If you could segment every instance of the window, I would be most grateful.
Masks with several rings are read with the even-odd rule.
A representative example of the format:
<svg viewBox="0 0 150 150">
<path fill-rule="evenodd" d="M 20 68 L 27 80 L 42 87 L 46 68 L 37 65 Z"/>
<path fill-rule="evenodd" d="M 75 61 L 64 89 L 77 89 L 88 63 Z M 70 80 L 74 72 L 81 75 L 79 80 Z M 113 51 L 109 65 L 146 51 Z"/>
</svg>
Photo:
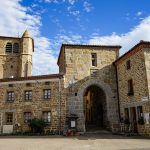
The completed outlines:
<svg viewBox="0 0 150 150">
<path fill-rule="evenodd" d="M 14 43 L 13 46 L 13 53 L 18 53 L 19 51 L 19 44 L 18 43 Z"/>
<path fill-rule="evenodd" d="M 26 86 L 29 87 L 31 86 L 31 83 L 26 83 Z"/>
<path fill-rule="evenodd" d="M 10 84 L 7 86 L 12 87 L 13 87 L 13 84 Z"/>
<path fill-rule="evenodd" d="M 128 79 L 128 96 L 134 95 L 133 84 L 133 82 L 131 78 L 129 81 Z"/>
<path fill-rule="evenodd" d="M 14 101 L 15 95 L 14 97 L 14 92 L 13 91 L 9 91 L 8 93 L 7 91 L 7 101 L 10 102 Z"/>
<path fill-rule="evenodd" d="M 6 53 L 12 53 L 12 45 L 9 41 L 6 45 L 5 49 Z"/>
<path fill-rule="evenodd" d="M 131 67 L 131 63 L 129 59 L 126 63 L 126 67 L 128 71 Z"/>
<path fill-rule="evenodd" d="M 96 53 L 92 53 L 91 55 L 92 59 L 92 66 L 97 66 L 97 54 Z"/>
<path fill-rule="evenodd" d="M 24 112 L 24 123 L 29 123 L 29 122 L 32 118 L 32 113 L 30 112 Z"/>
<path fill-rule="evenodd" d="M 43 118 L 44 122 L 49 123 L 51 122 L 51 115 L 50 111 L 47 111 L 43 112 Z"/>
<path fill-rule="evenodd" d="M 137 112 L 138 118 L 139 120 L 142 116 L 143 118 L 143 113 L 142 106 L 138 106 L 137 108 Z"/>
<path fill-rule="evenodd" d="M 44 99 L 50 99 L 51 97 L 51 90 L 49 89 L 45 89 L 44 92 Z"/>
<path fill-rule="evenodd" d="M 32 100 L 32 91 L 25 91 L 25 100 L 27 101 Z"/>
<path fill-rule="evenodd" d="M 6 124 L 12 124 L 13 122 L 13 113 L 6 113 Z"/>
<path fill-rule="evenodd" d="M 45 85 L 50 85 L 50 82 L 45 82 Z"/>
<path fill-rule="evenodd" d="M 124 109 L 125 116 L 125 120 L 128 120 L 129 122 L 129 109 L 127 108 Z"/>
</svg>

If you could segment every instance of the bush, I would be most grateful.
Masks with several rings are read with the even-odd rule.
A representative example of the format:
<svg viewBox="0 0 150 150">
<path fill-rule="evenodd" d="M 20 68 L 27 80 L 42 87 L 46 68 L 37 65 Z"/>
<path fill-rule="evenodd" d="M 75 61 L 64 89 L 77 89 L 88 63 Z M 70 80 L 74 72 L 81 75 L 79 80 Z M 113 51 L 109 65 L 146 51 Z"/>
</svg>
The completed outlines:
<svg viewBox="0 0 150 150">
<path fill-rule="evenodd" d="M 125 119 L 124 122 L 124 124 L 129 125 L 130 123 L 129 119 Z"/>
<path fill-rule="evenodd" d="M 46 127 L 46 123 L 41 119 L 37 119 L 36 118 L 32 119 L 29 123 L 29 127 L 31 128 L 31 132 L 34 133 L 40 133 L 40 134 L 44 132 L 44 128 Z"/>
<path fill-rule="evenodd" d="M 142 117 L 141 116 L 138 120 L 138 124 L 140 125 L 144 125 L 145 121 L 144 123 L 144 118 Z"/>
</svg>

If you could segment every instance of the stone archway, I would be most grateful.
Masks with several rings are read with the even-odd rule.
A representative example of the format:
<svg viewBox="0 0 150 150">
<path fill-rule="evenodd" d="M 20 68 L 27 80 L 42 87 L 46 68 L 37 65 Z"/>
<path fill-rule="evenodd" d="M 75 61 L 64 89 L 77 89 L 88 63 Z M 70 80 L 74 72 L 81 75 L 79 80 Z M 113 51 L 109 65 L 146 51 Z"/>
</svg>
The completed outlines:
<svg viewBox="0 0 150 150">
<path fill-rule="evenodd" d="M 97 130 L 104 129 L 107 125 L 107 117 L 106 100 L 106 96 L 103 90 L 97 86 L 96 85 L 92 85 L 88 87 L 84 95 L 84 112 L 85 122 L 86 130 Z"/>
<path fill-rule="evenodd" d="M 109 127 L 107 128 L 111 128 L 111 125 L 114 123 L 118 122 L 118 117 L 117 110 L 116 99 L 112 99 L 114 98 L 114 95 L 109 85 L 98 79 L 90 79 L 88 80 L 82 84 L 78 90 L 78 102 L 80 102 L 80 110 L 81 111 L 77 112 L 79 117 L 78 120 L 78 129 L 85 132 L 86 131 L 85 124 L 84 106 L 84 97 L 85 93 L 89 87 L 93 85 L 98 87 L 104 91 L 106 98 L 106 102 L 107 116 L 106 116 L 108 121 L 108 123 L 107 121 Z"/>
</svg>

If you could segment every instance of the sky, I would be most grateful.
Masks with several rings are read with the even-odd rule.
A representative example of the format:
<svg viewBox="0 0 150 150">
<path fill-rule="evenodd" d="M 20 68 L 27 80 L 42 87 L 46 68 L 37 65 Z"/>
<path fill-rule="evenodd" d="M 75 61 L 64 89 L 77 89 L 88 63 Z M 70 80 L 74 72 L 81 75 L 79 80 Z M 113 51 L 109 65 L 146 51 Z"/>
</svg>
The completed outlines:
<svg viewBox="0 0 150 150">
<path fill-rule="evenodd" d="M 150 41 L 150 0 L 0 0 L 0 36 L 17 36 L 21 37 L 23 33 L 26 29 L 30 31 L 34 39 L 35 45 L 35 51 L 33 55 L 33 75 L 49 74 L 54 73 L 58 73 L 57 59 L 59 54 L 60 48 L 62 43 L 81 44 L 113 45 L 121 45 L 120 55 L 126 52 L 141 40 Z"/>
</svg>

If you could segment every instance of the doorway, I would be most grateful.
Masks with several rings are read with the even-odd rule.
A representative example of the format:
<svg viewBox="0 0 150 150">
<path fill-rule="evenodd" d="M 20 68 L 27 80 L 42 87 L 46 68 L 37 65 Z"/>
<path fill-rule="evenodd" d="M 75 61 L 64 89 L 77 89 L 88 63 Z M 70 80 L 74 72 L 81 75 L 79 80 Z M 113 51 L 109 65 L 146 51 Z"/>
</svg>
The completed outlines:
<svg viewBox="0 0 150 150">
<path fill-rule="evenodd" d="M 84 110 L 85 120 L 85 124 L 86 130 L 97 129 L 101 129 L 105 128 L 107 120 L 106 105 L 106 97 L 104 91 L 102 89 L 95 85 L 92 85 L 86 89 L 86 91 L 84 95 Z"/>
</svg>

